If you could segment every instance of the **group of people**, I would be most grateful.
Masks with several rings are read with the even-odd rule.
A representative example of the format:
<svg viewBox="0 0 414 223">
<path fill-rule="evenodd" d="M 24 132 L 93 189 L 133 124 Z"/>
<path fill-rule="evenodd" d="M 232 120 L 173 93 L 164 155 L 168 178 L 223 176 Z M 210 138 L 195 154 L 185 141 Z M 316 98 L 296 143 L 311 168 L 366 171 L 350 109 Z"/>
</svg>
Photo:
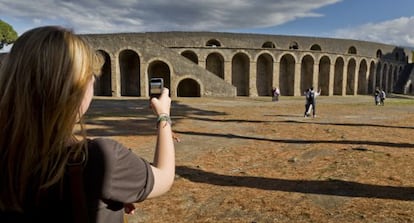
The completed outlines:
<svg viewBox="0 0 414 223">
<path fill-rule="evenodd" d="M 384 90 L 379 88 L 380 87 L 376 87 L 375 92 L 374 90 L 374 95 L 375 105 L 382 105 L 383 107 L 384 103 L 386 97 L 386 94 Z"/>
<path fill-rule="evenodd" d="M 312 117 L 316 117 L 316 97 L 320 95 L 321 93 L 321 89 L 318 90 L 320 91 L 315 91 L 313 87 L 306 89 L 305 93 L 304 91 L 305 99 L 305 108 L 304 117 L 309 117 L 312 113 Z M 280 91 L 278 87 L 273 87 L 272 90 L 272 101 L 279 101 Z"/>
<path fill-rule="evenodd" d="M 313 87 L 311 87 L 304 92 L 305 98 L 305 108 L 304 117 L 309 117 L 312 111 L 312 117 L 316 117 L 316 97 L 320 95 L 321 93 L 321 89 L 318 90 L 320 91 L 315 91 Z"/>
<path fill-rule="evenodd" d="M 103 57 L 92 48 L 85 39 L 62 27 L 47 26 L 35 28 L 24 33 L 16 41 L 0 66 L 0 170 L 0 222 L 124 222 L 124 213 L 131 213 L 134 209 L 134 203 L 158 196 L 168 191 L 173 184 L 175 173 L 175 153 L 170 115 L 171 100 L 169 96 L 169 90 L 165 88 L 160 97 L 151 99 L 150 103 L 157 128 L 154 132 L 157 137 L 154 154 L 154 160 L 150 162 L 139 156 L 117 141 L 106 138 L 88 138 L 82 120 L 92 100 L 95 79 L 99 77 L 104 61 Z M 80 125 L 81 133 L 75 135 L 74 127 Z"/>
</svg>

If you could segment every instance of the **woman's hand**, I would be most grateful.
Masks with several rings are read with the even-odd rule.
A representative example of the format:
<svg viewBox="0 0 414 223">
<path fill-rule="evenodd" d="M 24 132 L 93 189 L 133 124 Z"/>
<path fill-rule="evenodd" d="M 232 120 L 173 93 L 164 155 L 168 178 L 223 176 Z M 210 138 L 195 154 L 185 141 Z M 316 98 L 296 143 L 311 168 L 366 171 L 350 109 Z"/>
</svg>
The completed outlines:
<svg viewBox="0 0 414 223">
<path fill-rule="evenodd" d="M 133 203 L 127 203 L 129 204 L 124 204 L 124 212 L 127 214 L 134 214 L 134 210 L 136 209 Z"/>
<path fill-rule="evenodd" d="M 151 107 L 156 115 L 164 114 L 169 116 L 170 115 L 171 99 L 169 96 L 169 90 L 168 88 L 164 88 L 159 98 L 151 98 L 150 103 Z"/>
</svg>

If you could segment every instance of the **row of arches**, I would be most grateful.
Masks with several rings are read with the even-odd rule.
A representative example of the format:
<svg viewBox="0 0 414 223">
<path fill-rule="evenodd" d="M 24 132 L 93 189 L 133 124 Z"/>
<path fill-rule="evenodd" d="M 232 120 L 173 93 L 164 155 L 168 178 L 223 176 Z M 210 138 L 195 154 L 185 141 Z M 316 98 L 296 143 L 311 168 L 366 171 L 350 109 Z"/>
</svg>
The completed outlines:
<svg viewBox="0 0 414 223">
<path fill-rule="evenodd" d="M 299 49 L 315 51 L 323 51 L 322 46 L 319 44 L 313 44 L 308 48 L 310 49 L 302 48 L 297 41 L 291 41 L 288 46 L 287 49 L 292 50 L 299 50 Z M 219 40 L 215 39 L 211 39 L 206 42 L 205 46 L 210 47 L 220 47 L 223 45 L 222 44 Z M 261 46 L 261 48 L 273 49 L 277 49 L 278 45 L 272 41 L 265 41 Z M 393 59 L 397 61 L 405 61 L 406 57 L 403 53 L 399 52 L 393 52 L 392 59 Z M 352 45 L 347 48 L 348 49 L 342 53 L 344 54 L 358 55 L 358 48 L 353 45 Z M 383 53 L 381 49 L 376 50 L 376 56 L 377 58 L 381 58 L 383 57 Z"/>
<path fill-rule="evenodd" d="M 378 60 L 354 57 L 346 57 L 338 55 L 324 55 L 317 57 L 312 54 L 306 54 L 301 55 L 285 52 L 277 57 L 269 52 L 261 52 L 253 62 L 251 58 L 246 52 L 235 52 L 230 59 L 225 58 L 221 52 L 215 51 L 208 54 L 204 61 L 199 61 L 199 57 L 194 51 L 184 50 L 181 55 L 194 63 L 199 65 L 225 81 L 235 86 L 237 96 L 269 96 L 273 86 L 279 86 L 282 95 L 291 96 L 299 95 L 311 86 L 321 87 L 323 95 L 342 95 L 371 94 L 377 86 L 387 91 L 391 91 L 402 68 L 402 65 L 396 65 Z M 190 75 L 183 79 L 176 80 L 172 87 L 172 78 L 179 79 L 172 72 L 171 66 L 166 61 L 158 60 L 151 61 L 145 68 L 146 75 L 142 75 L 141 59 L 137 52 L 130 49 L 126 49 L 119 52 L 118 61 L 113 61 L 107 52 L 100 50 L 105 59 L 105 63 L 102 69 L 102 74 L 95 86 L 95 95 L 106 96 L 118 95 L 125 96 L 147 96 L 148 86 L 148 80 L 153 77 L 163 77 L 165 86 L 175 91 L 177 97 L 186 97 L 191 96 L 198 97 L 202 95 L 203 83 Z M 111 77 L 116 73 L 112 70 L 119 70 L 119 77 Z M 116 66 L 116 69 L 112 68 L 112 64 Z M 119 87 L 112 86 L 119 83 Z M 114 90 L 120 92 L 114 94 Z M 225 68 L 230 65 L 230 69 Z"/>
<path fill-rule="evenodd" d="M 147 86 L 145 82 L 143 85 L 141 71 L 140 58 L 136 52 L 132 50 L 125 50 L 120 52 L 119 56 L 120 80 L 120 96 L 147 96 L 142 93 L 142 85 Z M 94 94 L 98 96 L 111 96 L 114 94 L 112 86 L 112 75 L 111 58 L 107 52 L 100 50 L 98 51 L 104 56 L 105 62 L 103 66 L 101 75 L 95 83 L 94 90 Z M 171 88 L 171 70 L 168 64 L 159 60 L 154 60 L 148 67 L 148 74 L 151 74 L 144 80 L 149 80 L 154 77 L 160 77 L 164 79 L 164 85 L 169 88 Z M 184 97 L 200 97 L 201 88 L 199 81 L 189 78 L 181 79 L 177 88 L 177 96 Z"/>
</svg>

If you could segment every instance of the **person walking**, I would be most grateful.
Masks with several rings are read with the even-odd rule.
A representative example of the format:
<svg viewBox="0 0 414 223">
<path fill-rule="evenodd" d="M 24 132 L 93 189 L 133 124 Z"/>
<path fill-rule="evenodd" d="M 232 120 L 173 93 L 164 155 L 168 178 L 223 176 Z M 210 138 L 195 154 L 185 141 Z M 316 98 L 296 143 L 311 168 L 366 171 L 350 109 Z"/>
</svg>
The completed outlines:
<svg viewBox="0 0 414 223">
<path fill-rule="evenodd" d="M 312 110 L 312 115 L 315 119 L 316 115 L 316 97 L 320 95 L 321 94 L 321 90 L 320 88 L 318 92 L 314 91 L 314 90 L 313 86 L 305 91 L 305 96 L 306 100 L 305 107 L 304 117 L 309 117 Z"/>
</svg>

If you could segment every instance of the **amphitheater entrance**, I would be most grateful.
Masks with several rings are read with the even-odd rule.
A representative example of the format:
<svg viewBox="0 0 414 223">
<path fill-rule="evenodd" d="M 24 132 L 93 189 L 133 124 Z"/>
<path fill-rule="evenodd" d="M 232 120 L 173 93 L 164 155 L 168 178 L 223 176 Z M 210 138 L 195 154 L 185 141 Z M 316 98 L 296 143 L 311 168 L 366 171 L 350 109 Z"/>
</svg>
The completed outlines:
<svg viewBox="0 0 414 223">
<path fill-rule="evenodd" d="M 171 72 L 169 66 L 165 62 L 158 60 L 150 63 L 148 67 L 148 80 L 150 80 L 152 78 L 163 78 L 164 80 L 164 87 L 166 87 L 171 90 Z"/>
<path fill-rule="evenodd" d="M 364 60 L 362 60 L 360 64 L 358 76 L 358 83 L 357 81 L 358 86 L 357 90 L 357 94 L 367 94 L 368 90 L 367 89 L 367 73 L 368 69 L 367 66 L 367 62 Z"/>
<path fill-rule="evenodd" d="M 263 54 L 258 57 L 257 64 L 257 72 L 256 85 L 258 96 L 267 96 L 271 95 L 272 90 L 273 76 L 273 58 L 268 54 Z"/>
<path fill-rule="evenodd" d="M 232 83 L 237 89 L 237 96 L 249 96 L 249 76 L 250 64 L 248 56 L 242 53 L 238 53 L 233 57 L 232 64 Z"/>
<path fill-rule="evenodd" d="M 334 79 L 333 94 L 336 95 L 342 95 L 343 84 L 344 62 L 343 58 L 340 58 L 340 57 L 336 59 L 335 64 Z"/>
<path fill-rule="evenodd" d="M 375 63 L 373 62 L 371 62 L 369 71 L 368 84 L 368 92 L 366 93 L 372 94 L 374 92 L 375 78 Z"/>
<path fill-rule="evenodd" d="M 95 80 L 94 89 L 94 95 L 99 96 L 112 96 L 111 79 L 111 65 L 110 58 L 109 54 L 101 50 L 98 51 L 103 55 L 105 61 L 103 66 L 101 70 L 101 76 Z"/>
<path fill-rule="evenodd" d="M 140 96 L 140 61 L 139 57 L 137 53 L 131 50 L 124 50 L 119 54 L 119 59 L 121 78 L 121 96 Z"/>
<path fill-rule="evenodd" d="M 280 63 L 280 68 L 279 83 L 281 95 L 288 96 L 294 96 L 294 84 L 295 64 L 295 60 L 293 56 L 288 54 L 282 57 Z"/>
<path fill-rule="evenodd" d="M 309 55 L 305 55 L 307 56 L 303 57 L 301 67 L 301 74 L 300 89 L 301 93 L 313 86 L 313 81 L 314 71 L 313 73 L 314 67 L 314 59 Z"/>
<path fill-rule="evenodd" d="M 330 75 L 330 61 L 329 57 L 325 56 L 324 56 L 320 59 L 319 66 L 318 85 L 317 87 L 315 86 L 317 88 L 321 90 L 321 95 L 329 95 L 329 91 Z"/>
<path fill-rule="evenodd" d="M 183 80 L 178 84 L 177 92 L 177 96 L 180 97 L 200 97 L 200 86 L 197 81 L 196 81 L 192 79 L 188 78 Z"/>
<path fill-rule="evenodd" d="M 348 70 L 347 76 L 346 95 L 354 95 L 355 93 L 355 77 L 356 67 L 356 63 L 355 59 L 350 59 L 348 63 L 347 72 Z"/>
<path fill-rule="evenodd" d="M 206 63 L 206 69 L 211 72 L 213 73 L 222 79 L 224 79 L 224 60 L 223 56 L 218 53 L 212 53 L 207 56 Z"/>
</svg>

